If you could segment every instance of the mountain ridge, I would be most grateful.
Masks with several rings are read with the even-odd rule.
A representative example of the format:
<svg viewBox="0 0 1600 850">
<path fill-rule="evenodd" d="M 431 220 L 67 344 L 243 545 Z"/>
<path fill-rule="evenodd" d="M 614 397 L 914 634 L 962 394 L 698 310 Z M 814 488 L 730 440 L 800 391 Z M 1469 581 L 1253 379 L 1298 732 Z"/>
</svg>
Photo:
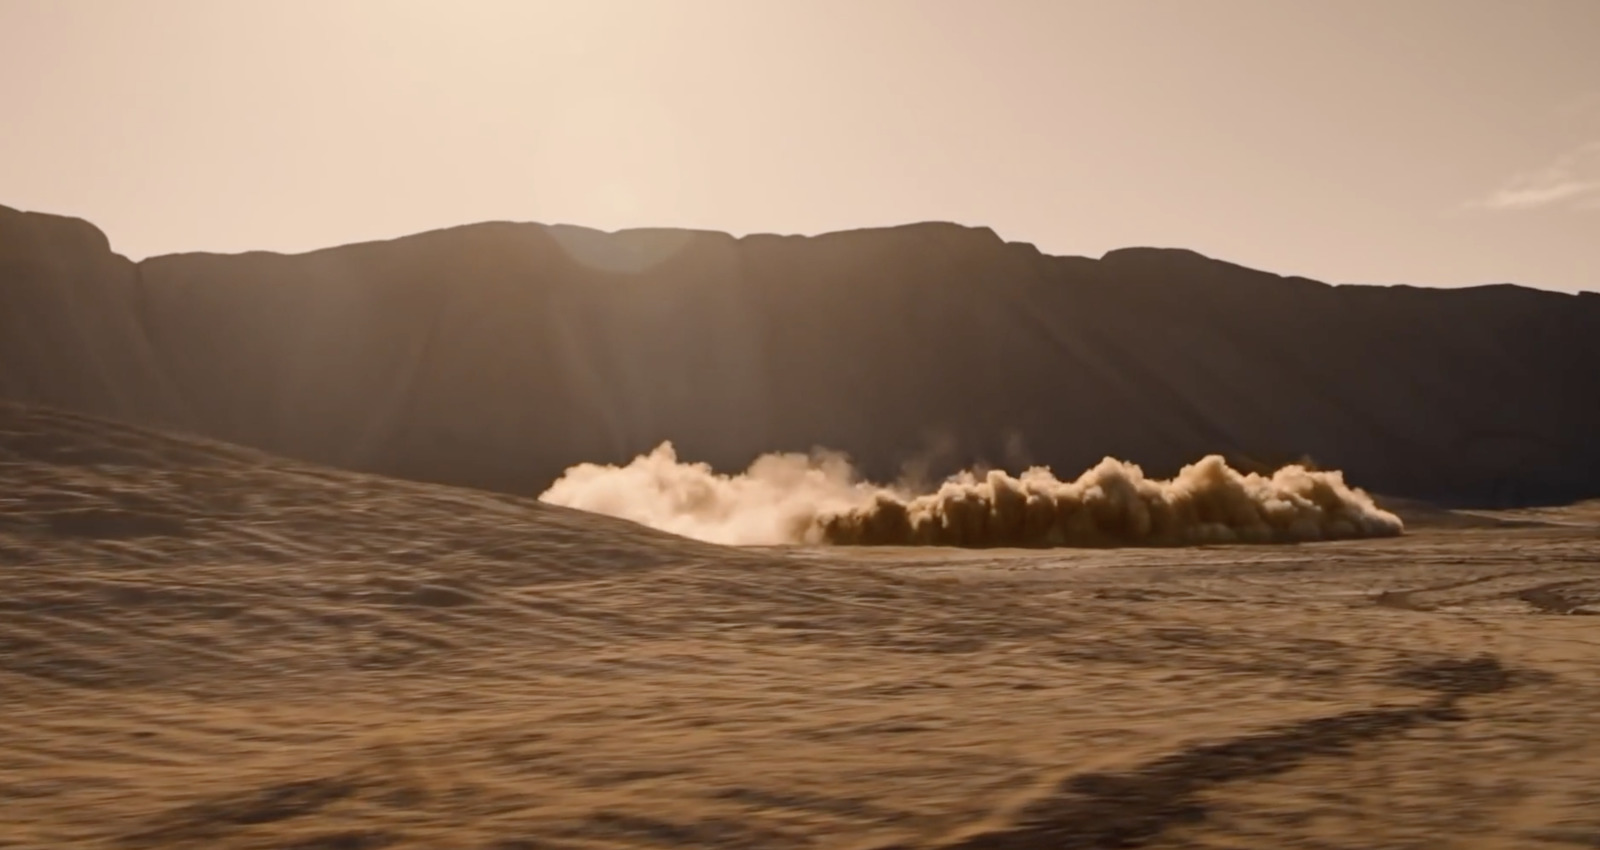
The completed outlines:
<svg viewBox="0 0 1600 850">
<path fill-rule="evenodd" d="M 934 221 L 800 237 L 641 227 L 612 233 L 571 225 L 487 221 L 299 253 L 180 253 L 128 261 L 91 222 L 0 208 L 0 396 L 210 436 L 310 461 L 409 478 L 533 494 L 575 462 L 620 462 L 670 439 L 689 457 L 732 470 L 769 451 L 830 447 L 849 453 L 870 477 L 894 477 L 910 463 L 939 474 L 970 463 L 1042 463 L 1070 476 L 1108 454 L 1143 464 L 1159 475 L 1214 451 L 1271 465 L 1307 456 L 1370 489 L 1457 505 L 1534 504 L 1600 495 L 1600 392 L 1600 297 L 1497 284 L 1455 289 L 1323 282 L 1248 268 L 1183 248 L 1125 247 L 1096 258 L 1048 255 L 986 228 Z"/>
</svg>

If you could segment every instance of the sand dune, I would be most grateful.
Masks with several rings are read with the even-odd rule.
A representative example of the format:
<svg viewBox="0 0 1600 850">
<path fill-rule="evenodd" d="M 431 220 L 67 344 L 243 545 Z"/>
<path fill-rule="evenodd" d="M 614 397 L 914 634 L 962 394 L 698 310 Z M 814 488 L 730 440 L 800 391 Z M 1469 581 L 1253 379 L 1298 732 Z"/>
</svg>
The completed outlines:
<svg viewBox="0 0 1600 850">
<path fill-rule="evenodd" d="M 356 474 L 35 407 L 0 405 L 0 844 L 17 847 L 578 848 L 723 847 L 881 848 L 1587 846 L 1600 836 L 1600 728 L 1592 617 L 1600 603 L 1598 527 L 1584 510 L 1516 528 L 1419 528 L 1403 537 L 1297 546 L 1047 551 L 718 547 L 538 501 Z"/>
<path fill-rule="evenodd" d="M 1036 547 L 1300 542 L 1399 535 L 1404 527 L 1400 517 L 1378 507 L 1366 492 L 1347 486 L 1341 473 L 1288 465 L 1266 476 L 1232 470 L 1220 456 L 1207 456 L 1166 481 L 1147 478 L 1138 465 L 1107 458 L 1072 481 L 1059 480 L 1046 468 L 1034 467 L 1015 477 L 998 470 L 960 473 L 925 493 L 908 483 L 885 487 L 863 481 L 844 455 L 826 452 L 764 455 L 741 474 L 717 474 L 708 464 L 680 462 L 669 442 L 623 466 L 584 464 L 571 468 L 539 498 L 543 502 L 606 514 L 708 542 L 738 544 L 929 545 L 979 547 Z"/>
<path fill-rule="evenodd" d="M 494 222 L 302 254 L 178 255 L 131 263 L 111 253 L 105 235 L 83 221 L 0 209 L 0 396 L 179 429 L 320 463 L 423 480 L 536 496 L 575 463 L 624 464 L 665 440 L 722 470 L 743 469 L 762 454 L 828 447 L 849 453 L 870 481 L 893 481 L 907 461 L 925 460 L 934 479 L 980 464 L 1017 469 L 1040 463 L 1068 475 L 1110 456 L 1135 461 L 1160 479 L 1213 452 L 1243 470 L 1252 459 L 1267 470 L 1306 457 L 1374 491 L 1456 505 L 1506 506 L 1600 497 L 1600 392 L 1600 299 L 1498 285 L 1458 290 L 1330 285 L 1251 270 L 1183 250 L 1127 249 L 1095 258 L 1046 256 L 985 229 L 929 223 L 801 238 L 650 229 L 609 234 L 573 227 Z"/>
</svg>

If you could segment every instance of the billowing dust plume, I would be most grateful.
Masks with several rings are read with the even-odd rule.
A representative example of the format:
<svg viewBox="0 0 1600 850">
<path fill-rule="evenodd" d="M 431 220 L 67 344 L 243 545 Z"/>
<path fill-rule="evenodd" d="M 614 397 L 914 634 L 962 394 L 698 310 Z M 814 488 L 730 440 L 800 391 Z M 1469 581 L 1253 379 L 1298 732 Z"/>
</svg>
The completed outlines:
<svg viewBox="0 0 1600 850">
<path fill-rule="evenodd" d="M 615 516 L 688 537 L 723 544 L 941 545 L 974 547 L 1161 546 L 1218 543 L 1279 543 L 1399 535 L 1404 527 L 1398 516 L 1378 508 L 1367 493 L 1347 485 L 1339 471 L 1313 471 L 1294 464 L 1267 475 L 1239 473 L 1214 454 L 1184 468 L 1171 480 L 1148 479 L 1138 465 L 1107 458 L 1072 481 L 1058 480 L 1048 468 L 1035 467 L 1015 477 L 1000 471 L 957 474 L 932 492 L 918 494 L 860 481 L 844 456 L 829 453 L 765 455 L 737 476 L 716 473 L 706 464 L 680 462 L 670 442 L 622 467 L 584 464 L 571 468 L 539 498 L 544 502 Z"/>
<path fill-rule="evenodd" d="M 544 502 L 624 518 L 650 527 L 709 542 L 737 545 L 821 542 L 821 521 L 873 503 L 881 488 L 858 481 L 848 460 L 842 455 L 820 452 L 812 454 L 768 454 L 757 459 L 744 473 L 730 476 L 716 473 L 707 464 L 680 462 L 670 441 L 620 467 L 583 464 L 569 468 L 539 499 Z"/>
</svg>

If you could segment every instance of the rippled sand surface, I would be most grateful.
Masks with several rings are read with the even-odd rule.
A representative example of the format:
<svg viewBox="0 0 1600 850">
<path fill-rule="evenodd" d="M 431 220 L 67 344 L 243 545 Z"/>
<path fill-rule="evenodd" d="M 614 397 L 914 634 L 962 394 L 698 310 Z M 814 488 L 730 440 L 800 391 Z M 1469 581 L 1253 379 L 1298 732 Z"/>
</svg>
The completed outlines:
<svg viewBox="0 0 1600 850">
<path fill-rule="evenodd" d="M 1600 535 L 1594 505 L 1500 516 L 1411 511 L 1403 538 L 1297 546 L 1041 552 L 716 548 L 529 501 L 308 467 L 215 443 L 154 434 L 64 414 L 0 405 L 0 847 L 466 848 L 1383 848 L 1600 847 L 1600 618 Z"/>
</svg>

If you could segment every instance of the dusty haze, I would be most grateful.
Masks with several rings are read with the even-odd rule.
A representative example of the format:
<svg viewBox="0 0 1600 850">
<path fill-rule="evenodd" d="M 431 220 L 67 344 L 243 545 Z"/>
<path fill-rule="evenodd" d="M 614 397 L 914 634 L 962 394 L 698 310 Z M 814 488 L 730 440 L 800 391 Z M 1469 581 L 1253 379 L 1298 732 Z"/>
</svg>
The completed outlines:
<svg viewBox="0 0 1600 850">
<path fill-rule="evenodd" d="M 808 234 L 937 218 L 983 226 L 1051 253 L 1096 255 L 1131 244 L 1183 247 L 1273 271 L 1335 281 L 1456 285 L 1508 282 L 1568 290 L 1600 288 L 1600 50 L 1600 5 L 1590 0 L 1343 0 L 1210 0 L 1201 4 L 1152 0 L 810 0 L 794 3 L 697 0 L 278 0 L 273 2 L 0 0 L 0 204 L 83 215 L 107 227 L 118 250 L 135 258 L 184 251 L 305 250 L 481 220 L 569 222 L 610 230 L 643 226 Z"/>
<path fill-rule="evenodd" d="M 1183 468 L 1172 480 L 1149 479 L 1138 465 L 1108 457 L 1073 480 L 1061 481 L 1046 467 L 1033 467 L 1014 477 L 1001 470 L 964 471 L 930 492 L 918 493 L 908 484 L 885 486 L 863 481 L 843 455 L 831 452 L 765 455 L 740 474 L 719 474 L 707 464 L 681 461 L 669 442 L 623 466 L 583 464 L 571 468 L 540 497 L 543 502 L 614 516 L 703 541 L 727 544 L 780 544 L 821 543 L 867 545 L 1018 546 L 1022 547 L 1274 543 L 1394 536 L 1404 530 L 1400 518 L 1376 506 L 1367 492 L 1347 486 L 1339 471 L 1313 471 L 1299 465 L 1284 466 L 1268 476 L 1232 470 L 1220 456 L 1211 455 Z"/>
<path fill-rule="evenodd" d="M 1600 0 L 139 0 L 0 0 L 0 375 L 0 848 L 7 850 L 1296 850 L 1600 848 L 1600 293 L 1600 137 Z"/>
</svg>

